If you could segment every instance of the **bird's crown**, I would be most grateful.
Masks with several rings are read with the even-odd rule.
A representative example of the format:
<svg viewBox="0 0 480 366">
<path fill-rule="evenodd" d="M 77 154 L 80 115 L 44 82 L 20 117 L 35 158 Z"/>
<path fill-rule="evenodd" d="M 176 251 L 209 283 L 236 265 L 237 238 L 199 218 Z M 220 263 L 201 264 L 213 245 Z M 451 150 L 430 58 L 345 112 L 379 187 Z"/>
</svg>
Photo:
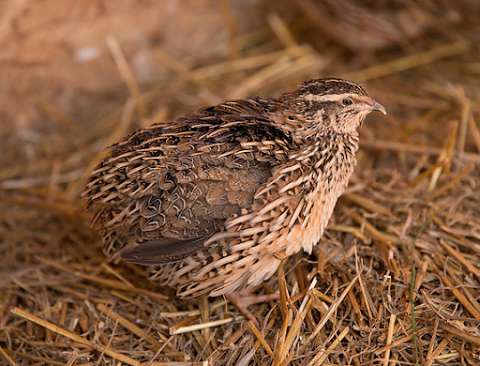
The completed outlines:
<svg viewBox="0 0 480 366">
<path fill-rule="evenodd" d="M 364 88 L 357 84 L 353 82 L 337 78 L 328 78 L 324 79 L 315 79 L 306 81 L 299 87 L 298 91 L 303 95 L 310 94 L 319 96 L 326 95 L 353 94 L 356 94 L 362 96 L 366 96 L 368 95 Z"/>
</svg>

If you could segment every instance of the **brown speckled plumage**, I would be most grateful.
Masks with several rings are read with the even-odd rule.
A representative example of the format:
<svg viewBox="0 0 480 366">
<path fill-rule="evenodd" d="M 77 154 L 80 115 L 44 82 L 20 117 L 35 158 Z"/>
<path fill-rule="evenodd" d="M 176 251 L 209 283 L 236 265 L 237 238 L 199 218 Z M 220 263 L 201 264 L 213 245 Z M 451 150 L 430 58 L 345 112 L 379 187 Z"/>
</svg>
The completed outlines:
<svg viewBox="0 0 480 366">
<path fill-rule="evenodd" d="M 367 114 L 374 110 L 385 110 L 356 84 L 338 79 L 322 79 L 306 82 L 296 91 L 284 94 L 278 99 L 255 98 L 228 102 L 202 109 L 195 114 L 137 131 L 112 147 L 109 155 L 94 171 L 85 191 L 89 208 L 94 214 L 93 224 L 102 234 L 107 256 L 119 252 L 124 260 L 150 266 L 151 278 L 176 289 L 179 296 L 193 296 L 207 293 L 213 296 L 231 293 L 239 289 L 256 286 L 273 274 L 283 258 L 302 250 L 310 252 L 321 236 L 330 217 L 338 197 L 342 194 L 354 169 L 358 138 L 357 129 Z"/>
</svg>

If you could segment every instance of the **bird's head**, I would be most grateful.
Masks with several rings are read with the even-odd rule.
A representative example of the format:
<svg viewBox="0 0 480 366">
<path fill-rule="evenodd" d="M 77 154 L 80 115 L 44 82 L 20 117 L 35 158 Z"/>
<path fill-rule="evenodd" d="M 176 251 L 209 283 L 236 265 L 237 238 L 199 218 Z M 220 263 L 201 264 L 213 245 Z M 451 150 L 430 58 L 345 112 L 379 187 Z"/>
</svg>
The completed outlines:
<svg viewBox="0 0 480 366">
<path fill-rule="evenodd" d="M 308 130 L 315 129 L 319 131 L 327 130 L 334 131 L 338 133 L 354 133 L 368 114 L 374 111 L 378 111 L 386 114 L 385 107 L 369 96 L 365 90 L 359 85 L 353 82 L 334 78 L 327 79 L 316 79 L 304 82 L 296 91 L 284 95 L 298 115 L 301 115 L 304 120 L 310 125 Z"/>
</svg>

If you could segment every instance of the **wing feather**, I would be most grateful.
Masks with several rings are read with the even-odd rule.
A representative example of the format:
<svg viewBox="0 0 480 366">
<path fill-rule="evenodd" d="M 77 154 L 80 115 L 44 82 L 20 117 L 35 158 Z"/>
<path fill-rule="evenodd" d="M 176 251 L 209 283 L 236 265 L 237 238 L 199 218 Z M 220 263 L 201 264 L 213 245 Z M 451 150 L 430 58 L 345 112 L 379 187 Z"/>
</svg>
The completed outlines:
<svg viewBox="0 0 480 366">
<path fill-rule="evenodd" d="M 126 247 L 120 251 L 120 257 L 127 262 L 143 265 L 155 265 L 174 262 L 183 259 L 203 247 L 206 237 L 201 237 L 201 238 L 182 240 L 171 238 L 162 238 L 155 240 L 145 242 L 132 247 Z"/>
<path fill-rule="evenodd" d="M 155 124 L 145 129 L 135 132 L 110 148 L 110 154 L 99 165 L 92 175 L 84 193 L 89 210 L 95 214 L 94 226 L 100 231 L 104 241 L 104 250 L 109 256 L 118 251 L 125 261 L 146 265 L 162 264 L 179 261 L 199 251 L 210 236 L 224 229 L 227 220 L 231 220 L 245 210 L 251 210 L 251 206 L 256 199 L 255 194 L 271 176 L 274 167 L 286 162 L 290 138 L 287 132 L 282 130 L 275 111 L 275 101 L 257 98 L 242 100 L 230 101 L 200 110 L 195 114 L 175 119 L 169 123 Z"/>
</svg>

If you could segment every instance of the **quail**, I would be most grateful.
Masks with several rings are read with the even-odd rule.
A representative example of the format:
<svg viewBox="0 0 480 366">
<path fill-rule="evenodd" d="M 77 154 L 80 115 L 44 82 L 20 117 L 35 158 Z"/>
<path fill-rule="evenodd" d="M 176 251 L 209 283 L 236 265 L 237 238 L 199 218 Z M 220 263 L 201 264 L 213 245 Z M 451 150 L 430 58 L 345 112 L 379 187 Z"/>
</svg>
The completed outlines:
<svg viewBox="0 0 480 366">
<path fill-rule="evenodd" d="M 164 285 L 175 288 L 178 296 L 183 297 L 231 295 L 254 288 L 273 275 L 283 259 L 302 250 L 309 253 L 322 236 L 338 198 L 343 192 L 355 167 L 359 138 L 357 130 L 367 115 L 373 111 L 386 112 L 384 107 L 368 95 L 364 88 L 353 82 L 334 78 L 310 80 L 277 98 L 253 98 L 231 101 L 204 108 L 192 114 L 136 131 L 111 147 L 107 156 L 92 173 L 84 192 L 88 208 L 93 214 L 92 224 L 99 232 L 103 240 L 105 255 L 117 255 L 125 261 L 148 266 L 150 278 Z M 245 306 L 236 298 L 240 310 Z"/>
</svg>

